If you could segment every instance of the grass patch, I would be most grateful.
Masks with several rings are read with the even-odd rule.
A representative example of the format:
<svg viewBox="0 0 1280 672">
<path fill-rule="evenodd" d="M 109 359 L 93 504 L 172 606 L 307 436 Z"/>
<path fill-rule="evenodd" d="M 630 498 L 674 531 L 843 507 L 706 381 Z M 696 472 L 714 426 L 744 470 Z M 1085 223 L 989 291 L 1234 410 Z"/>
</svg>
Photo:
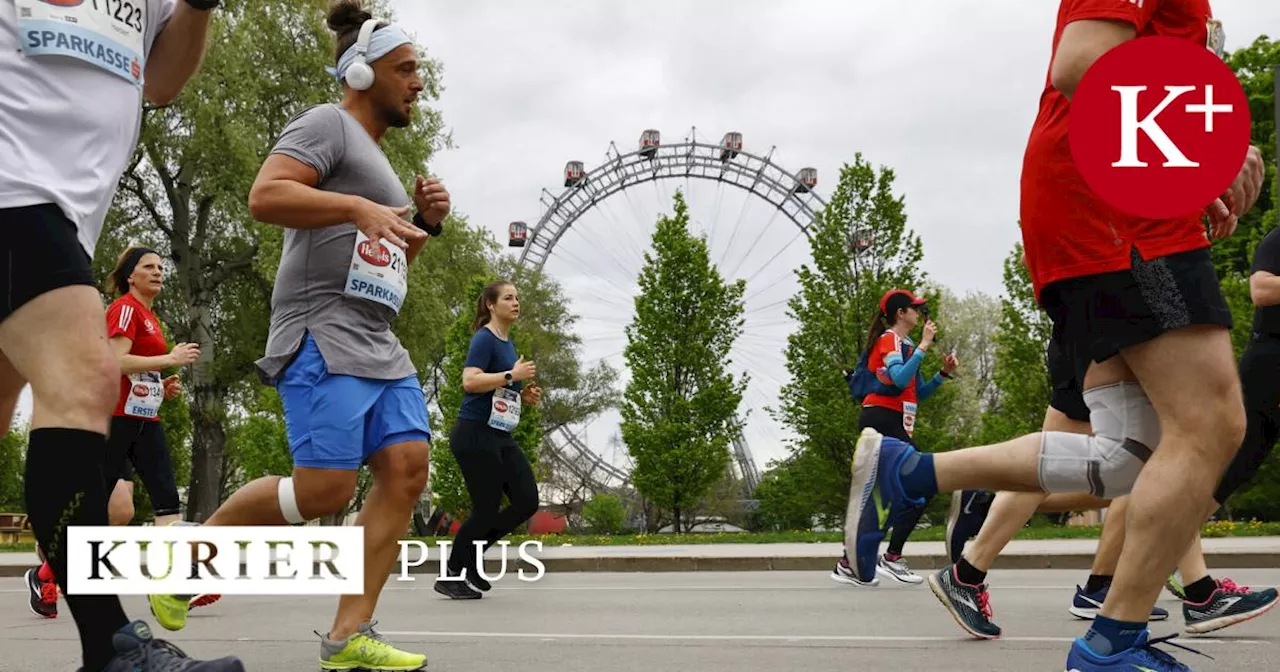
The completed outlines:
<svg viewBox="0 0 1280 672">
<path fill-rule="evenodd" d="M 544 547 L 572 545 L 577 546 L 624 546 L 684 545 L 736 543 L 743 544 L 801 543 L 838 543 L 844 540 L 840 532 L 795 532 L 634 535 L 513 535 L 507 538 L 513 547 L 530 540 L 541 541 Z M 1201 527 L 1204 538 L 1267 536 L 1280 536 L 1280 523 L 1215 521 Z M 1057 527 L 1053 526 L 1025 527 L 1015 538 L 1029 540 L 1072 539 L 1098 539 L 1102 526 Z M 944 541 L 945 528 L 940 525 L 916 530 L 909 538 L 913 541 Z M 34 544 L 0 545 L 0 552 L 35 552 Z M 428 543 L 452 539 L 443 537 L 417 538 Z"/>
</svg>

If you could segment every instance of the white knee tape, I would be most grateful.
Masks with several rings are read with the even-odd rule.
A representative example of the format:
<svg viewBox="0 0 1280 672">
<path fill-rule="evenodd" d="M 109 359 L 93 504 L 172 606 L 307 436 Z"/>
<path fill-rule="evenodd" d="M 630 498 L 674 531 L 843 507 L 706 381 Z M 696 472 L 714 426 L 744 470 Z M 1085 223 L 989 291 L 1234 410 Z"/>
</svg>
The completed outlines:
<svg viewBox="0 0 1280 672">
<path fill-rule="evenodd" d="M 1047 432 L 1043 435 L 1039 469 L 1041 487 L 1047 492 L 1088 492 L 1098 497 L 1112 498 L 1128 494 L 1160 437 L 1158 416 L 1140 385 L 1129 381 L 1085 391 L 1084 398 L 1090 409 L 1090 419 L 1093 431 L 1091 436 L 1060 432 Z"/>
<path fill-rule="evenodd" d="M 299 524 L 307 522 L 300 512 L 294 492 L 293 482 L 291 477 L 287 477 L 280 480 L 278 486 L 278 499 L 282 513 L 287 522 L 291 524 Z"/>
</svg>

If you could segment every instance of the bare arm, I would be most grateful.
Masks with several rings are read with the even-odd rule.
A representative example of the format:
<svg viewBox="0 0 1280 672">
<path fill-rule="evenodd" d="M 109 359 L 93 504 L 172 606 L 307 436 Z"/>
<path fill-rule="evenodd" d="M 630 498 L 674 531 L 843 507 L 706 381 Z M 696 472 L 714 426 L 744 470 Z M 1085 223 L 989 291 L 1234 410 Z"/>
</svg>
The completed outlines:
<svg viewBox="0 0 1280 672">
<path fill-rule="evenodd" d="M 464 391 L 474 394 L 482 394 L 506 386 L 505 372 L 493 373 L 486 373 L 478 367 L 466 367 L 463 372 L 463 383 Z"/>
<path fill-rule="evenodd" d="M 1280 305 L 1280 276 L 1264 271 L 1257 271 L 1250 276 L 1250 291 L 1253 304 L 1257 307 Z"/>
<path fill-rule="evenodd" d="M 1050 75 L 1052 85 L 1070 100 L 1081 79 L 1092 64 L 1109 50 L 1135 37 L 1137 32 L 1133 24 L 1124 21 L 1089 19 L 1070 22 L 1064 29 L 1058 44 Z"/>
<path fill-rule="evenodd" d="M 178 0 L 174 13 L 163 30 L 156 38 L 148 55 L 145 71 L 144 94 L 147 99 L 158 106 L 168 104 L 176 98 L 199 68 L 203 58 L 213 10 L 205 11 L 197 10 L 182 0 Z"/>
<path fill-rule="evenodd" d="M 322 228 L 352 221 L 356 218 L 356 211 L 363 199 L 357 196 L 325 191 L 315 188 L 320 179 L 317 171 L 307 164 L 282 154 L 271 154 L 263 164 L 250 191 L 248 204 L 251 213 L 257 221 L 298 229 Z"/>
<path fill-rule="evenodd" d="M 126 375 L 148 371 L 154 371 L 171 367 L 175 365 L 170 354 L 148 357 L 129 354 L 132 344 L 131 340 L 123 336 L 117 336 L 109 339 L 114 351 L 118 358 L 122 374 Z"/>
</svg>

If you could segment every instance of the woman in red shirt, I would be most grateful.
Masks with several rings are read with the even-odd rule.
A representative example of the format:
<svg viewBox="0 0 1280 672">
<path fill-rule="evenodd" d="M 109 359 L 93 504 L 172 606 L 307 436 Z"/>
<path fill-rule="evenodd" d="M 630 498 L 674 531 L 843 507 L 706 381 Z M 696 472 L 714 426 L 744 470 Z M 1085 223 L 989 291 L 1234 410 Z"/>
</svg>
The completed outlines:
<svg viewBox="0 0 1280 672">
<path fill-rule="evenodd" d="M 161 378 L 161 369 L 185 366 L 196 361 L 201 355 L 197 344 L 181 343 L 169 351 L 158 319 L 152 311 L 154 301 L 164 283 L 162 259 L 155 251 L 143 247 L 129 247 L 120 257 L 108 280 L 118 297 L 106 311 L 107 336 L 119 359 L 121 371 L 120 392 L 111 423 L 103 469 L 106 490 L 109 494 L 108 517 L 110 525 L 127 525 L 133 519 L 133 470 L 137 468 L 150 497 L 157 525 L 168 525 L 180 521 L 180 502 L 166 438 L 158 416 L 161 402 L 178 397 L 181 390 L 178 375 Z M 38 571 L 28 573 L 32 611 L 49 619 L 56 617 L 56 588 L 46 562 Z M 192 606 L 205 606 L 218 598 L 212 595 L 193 598 Z"/>
<path fill-rule="evenodd" d="M 917 298 L 909 291 L 893 288 L 882 297 L 877 314 L 869 328 L 865 350 L 868 354 L 867 368 L 875 373 L 880 383 L 901 390 L 898 394 L 872 392 L 863 399 L 859 420 L 859 431 L 870 427 L 881 433 L 915 445 L 913 437 L 918 404 L 932 395 L 959 363 L 953 352 L 944 356 L 941 372 L 926 382 L 920 372 L 920 366 L 934 342 L 937 327 L 928 317 L 925 299 Z M 877 573 L 903 583 L 920 584 L 924 579 L 911 571 L 900 556 L 907 539 L 923 514 L 925 506 L 909 510 L 894 512 L 891 525 L 893 530 L 887 551 L 878 558 Z M 859 580 L 850 566 L 847 551 L 832 573 L 832 579 L 855 585 L 870 585 Z M 924 320 L 922 340 L 918 346 L 913 343 L 909 335 Z"/>
</svg>

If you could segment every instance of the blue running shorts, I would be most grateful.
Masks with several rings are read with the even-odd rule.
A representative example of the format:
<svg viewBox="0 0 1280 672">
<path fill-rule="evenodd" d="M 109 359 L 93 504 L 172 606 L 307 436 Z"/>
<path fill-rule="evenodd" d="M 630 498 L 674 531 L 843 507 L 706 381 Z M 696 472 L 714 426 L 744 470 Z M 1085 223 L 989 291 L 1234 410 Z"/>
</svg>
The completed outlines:
<svg viewBox="0 0 1280 672">
<path fill-rule="evenodd" d="M 383 380 L 331 374 L 312 336 L 307 334 L 298 355 L 283 373 L 276 387 L 282 398 L 288 440 L 295 467 L 357 470 L 379 451 L 393 444 L 411 441 L 430 441 L 431 437 L 425 399 L 417 377 L 413 375 L 397 380 Z"/>
</svg>

